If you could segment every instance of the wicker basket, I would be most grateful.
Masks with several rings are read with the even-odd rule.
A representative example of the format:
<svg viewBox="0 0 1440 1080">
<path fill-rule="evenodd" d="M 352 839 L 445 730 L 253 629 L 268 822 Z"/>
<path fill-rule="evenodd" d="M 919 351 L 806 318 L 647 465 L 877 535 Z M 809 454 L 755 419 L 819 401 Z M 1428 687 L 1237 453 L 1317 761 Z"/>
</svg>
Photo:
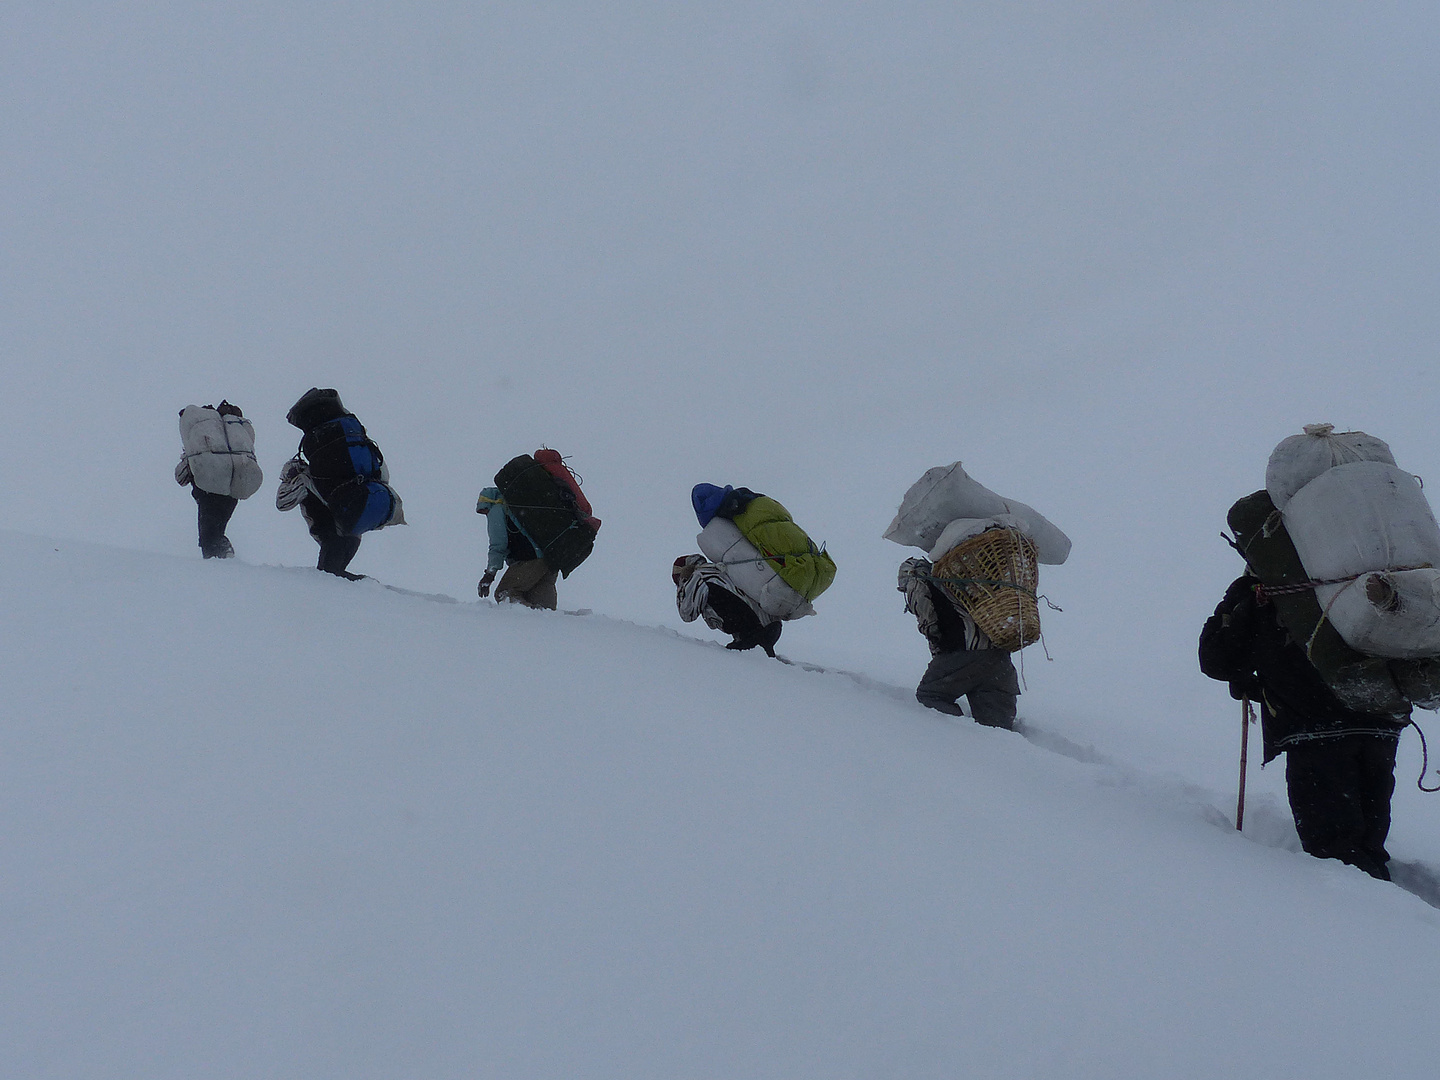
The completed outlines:
<svg viewBox="0 0 1440 1080">
<path fill-rule="evenodd" d="M 1016 529 L 989 529 L 961 543 L 934 562 L 933 578 L 956 604 L 998 648 L 1013 652 L 1040 640 L 1040 621 L 1037 601 L 1038 567 L 1036 545 Z"/>
</svg>

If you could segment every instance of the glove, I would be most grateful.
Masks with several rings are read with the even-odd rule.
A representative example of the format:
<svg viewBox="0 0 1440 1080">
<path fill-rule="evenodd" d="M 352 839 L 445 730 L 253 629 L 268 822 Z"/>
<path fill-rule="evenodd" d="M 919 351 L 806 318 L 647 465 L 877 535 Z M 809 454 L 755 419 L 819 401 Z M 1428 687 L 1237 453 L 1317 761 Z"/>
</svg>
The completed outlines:
<svg viewBox="0 0 1440 1080">
<path fill-rule="evenodd" d="M 1257 703 L 1262 699 L 1264 692 L 1263 684 L 1256 675 L 1251 674 L 1236 678 L 1232 678 L 1229 682 L 1229 689 L 1233 700 L 1240 700 L 1248 698 Z"/>
<path fill-rule="evenodd" d="M 304 468 L 304 464 L 298 456 L 287 461 L 282 467 L 279 474 L 281 481 L 288 481 L 293 479 L 301 473 Z"/>
<path fill-rule="evenodd" d="M 487 570 L 482 577 L 478 585 L 477 590 L 479 597 L 483 599 L 489 596 L 491 585 L 495 577 L 495 572 Z"/>
</svg>

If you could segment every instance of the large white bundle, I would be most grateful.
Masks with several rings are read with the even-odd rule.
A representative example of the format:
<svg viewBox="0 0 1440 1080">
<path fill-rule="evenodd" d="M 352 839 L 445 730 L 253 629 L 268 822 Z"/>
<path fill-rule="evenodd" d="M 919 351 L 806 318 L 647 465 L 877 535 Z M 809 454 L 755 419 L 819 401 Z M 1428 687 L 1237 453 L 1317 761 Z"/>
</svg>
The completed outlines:
<svg viewBox="0 0 1440 1080">
<path fill-rule="evenodd" d="M 1416 658 L 1440 655 L 1440 570 L 1429 568 L 1440 567 L 1440 528 L 1416 479 L 1396 466 L 1376 461 L 1359 461 L 1328 468 L 1293 495 L 1284 511 L 1284 522 L 1307 574 L 1314 580 L 1341 580 L 1315 589 L 1318 602 L 1346 643 L 1365 654 L 1392 658 Z"/>
<path fill-rule="evenodd" d="M 1284 510 L 1289 501 L 1299 490 L 1326 471 L 1342 464 L 1370 461 L 1396 465 L 1388 444 L 1361 431 L 1335 433 L 1331 424 L 1314 424 L 1305 426 L 1302 434 L 1291 436 L 1281 441 L 1270 456 L 1266 472 L 1266 489 L 1277 509 Z"/>
<path fill-rule="evenodd" d="M 715 516 L 698 535 L 697 540 L 701 550 L 710 561 L 723 565 L 727 575 L 736 588 L 770 617 L 782 620 L 791 620 L 815 614 L 813 606 L 781 578 L 778 572 L 744 536 L 731 519 Z"/>
<path fill-rule="evenodd" d="M 1366 655 L 1397 659 L 1420 659 L 1440 656 L 1440 569 L 1420 569 L 1408 571 L 1367 574 L 1350 583 L 1318 587 L 1316 593 L 1323 610 L 1328 608 L 1328 618 L 1350 647 Z"/>
<path fill-rule="evenodd" d="M 178 421 L 184 452 L 195 486 L 203 491 L 244 500 L 256 492 L 263 483 L 263 475 L 255 455 L 253 425 L 242 417 L 227 415 L 223 416 L 214 409 L 191 405 L 182 410 Z"/>
<path fill-rule="evenodd" d="M 1024 503 L 1003 498 L 972 479 L 958 462 L 930 469 L 908 490 L 894 519 L 883 537 L 905 546 L 915 546 L 928 551 L 934 549 L 946 528 L 958 519 L 991 518 L 1006 515 L 1016 522 L 1018 528 L 1036 544 L 1039 562 L 1051 564 L 1064 563 L 1070 551 L 1071 543 L 1068 537 L 1036 510 Z"/>
<path fill-rule="evenodd" d="M 987 518 L 960 518 L 950 523 L 942 532 L 930 552 L 928 557 L 934 562 L 965 541 L 992 528 L 1014 529 L 1023 533 L 1027 533 L 1023 522 L 1012 514 L 998 514 Z"/>
<path fill-rule="evenodd" d="M 1285 525 L 1309 576 L 1320 579 L 1347 577 L 1368 572 L 1440 564 L 1440 529 L 1416 478 L 1393 465 L 1367 461 L 1341 465 L 1325 471 L 1293 496 L 1284 512 Z"/>
</svg>

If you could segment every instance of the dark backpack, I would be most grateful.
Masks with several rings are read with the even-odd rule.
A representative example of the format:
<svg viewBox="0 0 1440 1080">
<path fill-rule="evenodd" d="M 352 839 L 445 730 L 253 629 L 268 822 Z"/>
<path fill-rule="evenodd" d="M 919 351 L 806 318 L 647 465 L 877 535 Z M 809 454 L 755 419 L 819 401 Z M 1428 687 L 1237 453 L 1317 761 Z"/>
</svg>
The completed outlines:
<svg viewBox="0 0 1440 1080">
<path fill-rule="evenodd" d="M 513 458 L 495 476 L 495 483 L 502 495 L 507 513 L 535 546 L 538 555 L 548 566 L 566 576 L 582 563 L 594 549 L 595 532 L 586 522 L 572 491 L 556 479 L 546 467 L 529 454 Z"/>
<path fill-rule="evenodd" d="M 393 490 L 381 480 L 384 457 L 356 416 L 346 411 L 336 390 L 312 388 L 295 403 L 285 419 L 303 431 L 299 451 L 308 464 L 313 487 L 334 516 L 338 534 L 356 536 L 389 524 L 396 514 L 398 499 Z"/>
<path fill-rule="evenodd" d="M 1301 648 L 1303 655 L 1344 705 L 1363 713 L 1402 715 L 1408 713 L 1409 705 L 1396 683 L 1397 662 L 1361 654 L 1347 644 L 1323 612 L 1312 588 L 1290 588 L 1307 584 L 1309 577 L 1267 490 L 1260 490 L 1235 502 L 1226 517 L 1235 537 L 1234 543 L 1255 578 L 1274 591 L 1267 602 L 1277 622 Z M 1238 615 L 1247 616 L 1255 607 L 1239 608 Z"/>
<path fill-rule="evenodd" d="M 356 479 L 379 480 L 384 458 L 377 445 L 368 438 L 364 427 L 354 415 L 348 413 L 306 431 L 300 443 L 300 450 L 309 464 L 312 478 L 328 499 L 327 485 L 331 487 Z"/>
<path fill-rule="evenodd" d="M 334 488 L 327 499 L 327 504 L 335 520 L 337 532 L 343 535 L 357 536 L 389 524 L 396 513 L 397 498 L 393 490 L 386 484 L 378 480 L 357 477 Z"/>
<path fill-rule="evenodd" d="M 389 524 L 395 513 L 398 500 L 393 490 L 380 478 L 384 459 L 377 445 L 367 437 L 364 427 L 353 414 L 344 414 L 307 432 L 302 439 L 300 449 L 309 463 L 312 482 L 334 517 L 337 531 L 342 535 L 357 536 Z"/>
</svg>

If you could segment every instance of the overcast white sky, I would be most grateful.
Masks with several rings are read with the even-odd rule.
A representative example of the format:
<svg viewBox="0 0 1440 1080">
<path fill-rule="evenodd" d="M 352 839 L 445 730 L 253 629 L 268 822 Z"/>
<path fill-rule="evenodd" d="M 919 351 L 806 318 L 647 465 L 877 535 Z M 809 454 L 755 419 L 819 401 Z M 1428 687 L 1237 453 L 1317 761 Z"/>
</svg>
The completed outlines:
<svg viewBox="0 0 1440 1080">
<path fill-rule="evenodd" d="M 1230 714 L 1228 699 L 1194 672 L 1194 635 L 1239 564 L 1217 537 L 1230 501 L 1261 486 L 1268 450 L 1309 421 L 1364 428 L 1390 441 L 1402 467 L 1440 477 L 1435 431 L 1440 152 L 1440 9 L 1428 3 L 473 3 L 20 3 L 0 8 L 0 435 L 7 527 L 195 555 L 193 504 L 172 482 L 180 407 L 230 397 L 254 419 L 268 485 L 238 511 L 230 536 L 247 562 L 314 563 L 301 519 L 273 511 L 273 479 L 297 440 L 282 414 L 311 385 L 335 385 L 385 451 L 412 526 L 367 537 L 354 568 L 398 584 L 470 598 L 484 555 L 474 496 L 507 458 L 546 443 L 571 456 L 605 525 L 594 558 L 561 587 L 562 602 L 648 622 L 674 621 L 668 562 L 695 545 L 687 492 L 695 481 L 742 484 L 778 497 L 835 556 L 841 572 L 815 617 L 787 629 L 784 651 L 913 681 L 926 654 L 892 587 L 902 550 L 878 539 L 906 486 L 928 466 L 961 458 L 982 483 L 1035 505 L 1075 539 L 1073 558 L 1041 582 L 1066 612 L 1046 617 L 1052 664 L 1027 651 L 1028 704 L 1084 717 L 1102 711 L 1131 714 L 1137 739 L 1162 720 L 1172 741 Z"/>
</svg>

